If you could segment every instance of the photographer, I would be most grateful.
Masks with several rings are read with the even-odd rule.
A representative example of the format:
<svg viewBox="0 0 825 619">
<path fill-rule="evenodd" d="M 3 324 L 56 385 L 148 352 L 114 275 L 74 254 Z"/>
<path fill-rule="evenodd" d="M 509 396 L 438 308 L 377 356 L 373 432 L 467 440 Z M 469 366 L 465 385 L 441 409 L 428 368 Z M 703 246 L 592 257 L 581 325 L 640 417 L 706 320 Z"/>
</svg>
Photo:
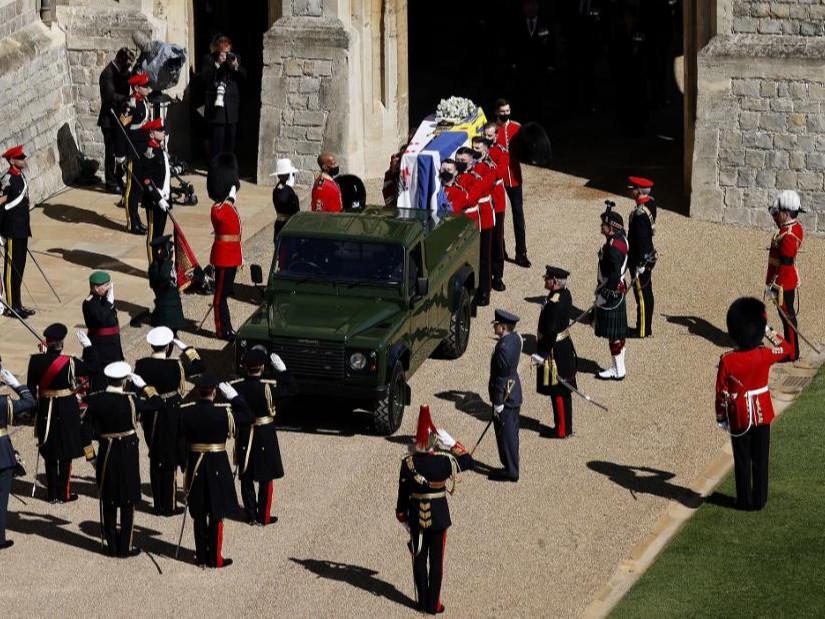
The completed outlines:
<svg viewBox="0 0 825 619">
<path fill-rule="evenodd" d="M 114 148 L 117 129 L 113 124 L 112 110 L 119 115 L 121 106 L 128 101 L 130 94 L 130 88 L 128 81 L 131 76 L 130 69 L 135 59 L 135 53 L 127 47 L 122 47 L 117 53 L 113 61 L 107 65 L 101 73 L 99 79 L 101 106 L 97 123 L 103 134 L 105 153 L 104 169 L 105 181 L 105 187 L 108 192 L 118 194 L 122 193 L 115 174 Z"/>
<path fill-rule="evenodd" d="M 201 75 L 206 87 L 205 120 L 208 125 L 211 142 L 212 156 L 225 152 L 234 153 L 240 104 L 240 96 L 239 81 L 246 78 L 246 69 L 240 66 L 240 57 L 232 52 L 232 44 L 229 38 L 221 36 L 213 43 L 211 51 L 203 60 Z"/>
</svg>

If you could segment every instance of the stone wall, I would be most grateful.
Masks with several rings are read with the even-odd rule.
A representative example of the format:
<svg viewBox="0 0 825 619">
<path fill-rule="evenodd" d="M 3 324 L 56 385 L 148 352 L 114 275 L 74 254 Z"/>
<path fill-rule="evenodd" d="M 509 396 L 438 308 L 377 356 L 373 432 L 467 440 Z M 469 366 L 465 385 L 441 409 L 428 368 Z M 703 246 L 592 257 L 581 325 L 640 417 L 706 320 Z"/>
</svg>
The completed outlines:
<svg viewBox="0 0 825 619">
<path fill-rule="evenodd" d="M 733 0 L 733 16 L 731 33 L 738 34 L 787 35 L 812 36 L 823 36 L 825 32 L 825 3 L 820 0 L 784 0 L 780 2 L 768 2 L 757 0 Z"/>
<path fill-rule="evenodd" d="M 3 122 L 0 126 L 0 149 L 4 149 L 21 143 L 26 149 L 31 200 L 37 203 L 58 190 L 77 176 L 80 170 L 80 157 L 77 146 L 73 103 L 67 68 L 65 37 L 56 27 L 49 28 L 42 24 L 37 13 L 35 0 L 14 0 L 10 2 L 0 0 L 0 17 L 3 23 L 0 29 L 0 107 L 3 111 Z"/>
</svg>

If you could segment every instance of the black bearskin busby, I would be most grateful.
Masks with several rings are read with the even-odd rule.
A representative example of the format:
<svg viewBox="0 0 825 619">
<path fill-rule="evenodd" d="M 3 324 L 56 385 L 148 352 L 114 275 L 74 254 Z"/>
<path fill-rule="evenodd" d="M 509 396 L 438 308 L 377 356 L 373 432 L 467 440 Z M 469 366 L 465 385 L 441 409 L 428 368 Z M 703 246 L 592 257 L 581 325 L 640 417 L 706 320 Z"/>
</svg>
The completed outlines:
<svg viewBox="0 0 825 619">
<path fill-rule="evenodd" d="M 232 187 L 240 188 L 238 165 L 235 155 L 231 153 L 224 152 L 215 156 L 210 163 L 207 178 L 207 192 L 210 198 L 216 203 L 226 200 L 230 193 Z"/>
<path fill-rule="evenodd" d="M 741 350 L 750 350 L 759 346 L 763 339 L 767 322 L 766 308 L 763 302 L 753 297 L 741 297 L 732 303 L 728 310 L 726 318 L 728 333 Z"/>
<path fill-rule="evenodd" d="M 359 177 L 349 174 L 337 176 L 334 180 L 339 185 L 342 195 L 342 203 L 344 211 L 362 210 L 366 205 L 366 190 L 363 182 Z"/>
<path fill-rule="evenodd" d="M 521 163 L 527 164 L 539 167 L 549 167 L 551 159 L 551 143 L 543 127 L 539 123 L 531 122 L 523 125 L 513 137 L 510 143 L 511 156 Z"/>
</svg>

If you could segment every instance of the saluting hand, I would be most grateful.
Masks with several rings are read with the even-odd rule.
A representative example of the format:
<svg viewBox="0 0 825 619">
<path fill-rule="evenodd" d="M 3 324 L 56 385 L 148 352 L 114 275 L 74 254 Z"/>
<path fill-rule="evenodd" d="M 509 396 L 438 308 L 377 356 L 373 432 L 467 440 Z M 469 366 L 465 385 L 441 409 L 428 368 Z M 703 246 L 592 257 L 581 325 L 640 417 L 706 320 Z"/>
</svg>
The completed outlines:
<svg viewBox="0 0 825 619">
<path fill-rule="evenodd" d="M 239 395 L 237 391 L 230 385 L 226 382 L 222 382 L 217 386 L 226 399 L 230 401 Z"/>
<path fill-rule="evenodd" d="M 180 349 L 182 351 L 188 348 L 188 344 L 187 346 L 181 339 L 175 338 L 173 340 L 174 345 Z"/>
<path fill-rule="evenodd" d="M 136 387 L 140 389 L 145 388 L 147 384 L 143 378 L 133 372 L 130 376 L 130 380 L 132 384 Z"/>
<path fill-rule="evenodd" d="M 17 378 L 7 369 L 3 368 L 4 369 L 0 369 L 0 380 L 1 380 L 11 387 L 18 387 L 20 384 Z"/>
<path fill-rule="evenodd" d="M 88 347 L 92 345 L 90 340 L 88 336 L 85 332 L 79 330 L 76 332 L 76 336 L 82 347 L 84 348 Z"/>
<path fill-rule="evenodd" d="M 271 353 L 270 358 L 271 362 L 276 371 L 281 372 L 286 371 L 286 366 L 282 359 L 275 353 Z"/>
</svg>

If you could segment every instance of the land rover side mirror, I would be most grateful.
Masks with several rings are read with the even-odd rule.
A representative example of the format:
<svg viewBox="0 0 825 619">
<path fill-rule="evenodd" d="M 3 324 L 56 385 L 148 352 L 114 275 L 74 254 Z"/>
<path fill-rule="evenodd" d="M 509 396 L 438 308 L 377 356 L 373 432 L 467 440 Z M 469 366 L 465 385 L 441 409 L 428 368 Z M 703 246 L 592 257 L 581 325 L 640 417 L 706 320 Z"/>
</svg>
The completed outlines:
<svg viewBox="0 0 825 619">
<path fill-rule="evenodd" d="M 428 277 L 418 277 L 416 283 L 416 296 L 420 297 L 424 297 L 428 294 L 429 286 L 429 282 Z"/>
<path fill-rule="evenodd" d="M 250 274 L 252 282 L 257 286 L 263 284 L 263 275 L 261 266 L 257 264 L 252 264 L 250 267 Z"/>
</svg>

